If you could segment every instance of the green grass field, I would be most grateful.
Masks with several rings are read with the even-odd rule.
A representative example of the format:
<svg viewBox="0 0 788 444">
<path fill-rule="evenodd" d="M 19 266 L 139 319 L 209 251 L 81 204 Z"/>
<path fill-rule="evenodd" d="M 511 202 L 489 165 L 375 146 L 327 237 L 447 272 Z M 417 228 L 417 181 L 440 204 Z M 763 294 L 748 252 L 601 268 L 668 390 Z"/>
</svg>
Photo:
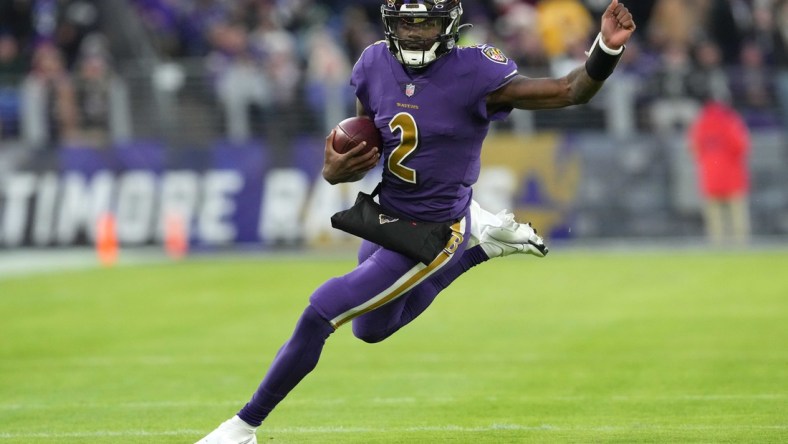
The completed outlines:
<svg viewBox="0 0 788 444">
<path fill-rule="evenodd" d="M 261 443 L 788 443 L 788 252 L 610 252 L 599 254 L 555 249 L 548 258 L 511 257 L 484 264 L 456 281 L 421 318 L 383 343 L 370 345 L 353 338 L 350 328 L 344 326 L 330 338 L 318 368 L 275 410 L 258 434 Z M 348 259 L 288 258 L 201 259 L 0 279 L 0 443 L 192 443 L 237 411 L 251 395 L 277 349 L 287 338 L 311 291 L 328 277 L 345 272 L 354 264 Z"/>
</svg>

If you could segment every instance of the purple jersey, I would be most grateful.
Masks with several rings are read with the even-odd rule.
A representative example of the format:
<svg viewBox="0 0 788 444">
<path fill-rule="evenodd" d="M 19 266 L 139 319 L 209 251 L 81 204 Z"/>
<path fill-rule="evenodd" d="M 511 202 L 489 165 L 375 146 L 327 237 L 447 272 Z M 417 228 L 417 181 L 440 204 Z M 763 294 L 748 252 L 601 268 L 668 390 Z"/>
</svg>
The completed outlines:
<svg viewBox="0 0 788 444">
<path fill-rule="evenodd" d="M 462 217 L 471 200 L 471 187 L 478 178 L 480 167 L 480 152 L 491 121 L 506 118 L 512 108 L 502 109 L 491 115 L 487 113 L 485 96 L 511 81 L 517 72 L 517 65 L 492 46 L 457 47 L 422 70 L 408 71 L 390 54 L 386 43 L 381 41 L 366 48 L 353 68 L 351 83 L 356 88 L 356 95 L 381 132 L 383 141 L 383 174 L 380 201 L 385 208 L 418 220 L 438 222 L 455 220 Z"/>
</svg>

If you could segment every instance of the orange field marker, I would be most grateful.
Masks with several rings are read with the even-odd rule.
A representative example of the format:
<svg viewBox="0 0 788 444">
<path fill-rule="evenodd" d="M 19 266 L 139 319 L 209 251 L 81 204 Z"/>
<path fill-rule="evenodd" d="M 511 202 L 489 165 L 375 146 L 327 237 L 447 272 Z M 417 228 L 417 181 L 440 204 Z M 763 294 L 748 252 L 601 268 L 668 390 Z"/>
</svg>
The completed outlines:
<svg viewBox="0 0 788 444">
<path fill-rule="evenodd" d="M 170 213 L 165 217 L 164 234 L 164 242 L 165 250 L 170 257 L 174 259 L 181 259 L 188 253 L 189 243 L 188 229 L 183 216 L 178 213 Z"/>
<path fill-rule="evenodd" d="M 109 212 L 105 212 L 97 219 L 95 245 L 98 259 L 102 266 L 113 266 L 117 261 L 119 254 L 119 245 L 116 228 L 116 223 L 114 215 Z"/>
</svg>

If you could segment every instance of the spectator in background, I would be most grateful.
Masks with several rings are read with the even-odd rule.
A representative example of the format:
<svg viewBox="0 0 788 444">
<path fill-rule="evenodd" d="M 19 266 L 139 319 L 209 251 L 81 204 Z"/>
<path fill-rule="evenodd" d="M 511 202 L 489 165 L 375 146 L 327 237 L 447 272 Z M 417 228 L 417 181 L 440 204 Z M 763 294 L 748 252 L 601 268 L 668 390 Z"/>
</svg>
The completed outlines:
<svg viewBox="0 0 788 444">
<path fill-rule="evenodd" d="M 130 112 L 126 84 L 114 71 L 110 64 L 110 56 L 103 35 L 93 34 L 84 39 L 77 62 L 74 80 L 76 100 L 80 118 L 77 142 L 82 146 L 97 148 L 105 148 L 112 144 L 128 141 L 131 137 Z"/>
<path fill-rule="evenodd" d="M 21 122 L 22 134 L 25 142 L 32 147 L 42 148 L 75 141 L 78 127 L 78 112 L 74 87 L 72 79 L 66 68 L 62 52 L 50 42 L 43 42 L 38 45 L 33 54 L 31 70 L 22 83 Z"/>
<path fill-rule="evenodd" d="M 677 42 L 668 45 L 661 53 L 661 63 L 658 68 L 648 80 L 648 88 L 650 96 L 654 98 L 650 108 L 651 122 L 655 131 L 661 136 L 673 134 L 676 130 L 683 131 L 695 117 L 698 111 L 699 105 L 697 98 L 694 98 L 690 87 L 690 78 L 694 69 L 688 46 Z"/>
<path fill-rule="evenodd" d="M 501 36 L 501 45 L 508 48 L 510 57 L 515 60 L 527 75 L 533 77 L 548 77 L 550 73 L 550 58 L 542 41 L 543 37 L 538 25 L 538 12 L 534 6 L 524 2 L 500 2 L 497 12 L 498 17 L 493 26 L 489 27 L 487 33 L 478 35 L 477 40 L 471 43 L 488 42 L 497 42 L 496 33 Z M 463 35 L 470 36 L 477 34 L 476 28 L 480 25 L 476 25 Z M 473 20 L 478 23 L 485 23 L 478 20 Z"/>
<path fill-rule="evenodd" d="M 208 53 L 211 49 L 206 30 L 210 29 L 212 25 L 223 20 L 230 14 L 230 10 L 233 6 L 238 7 L 242 6 L 234 2 L 221 2 L 213 0 L 199 0 L 189 2 L 179 10 L 175 16 L 177 30 L 177 46 L 179 55 L 187 57 L 201 57 Z"/>
<path fill-rule="evenodd" d="M 308 40 L 308 55 L 306 75 L 306 98 L 316 116 L 323 116 L 323 126 L 320 131 L 327 134 L 341 120 L 349 115 L 355 104 L 353 91 L 347 80 L 351 69 L 351 65 L 345 54 L 327 27 L 318 25 L 313 30 Z"/>
<path fill-rule="evenodd" d="M 295 35 L 284 28 L 274 9 L 261 6 L 257 23 L 250 35 L 250 41 L 256 51 L 263 54 L 263 67 L 271 86 L 272 114 L 264 114 L 261 118 L 266 139 L 272 151 L 274 164 L 288 163 L 291 156 L 290 150 L 292 141 L 300 129 L 301 119 L 300 98 L 303 76 L 298 42 Z"/>
<path fill-rule="evenodd" d="M 561 60 L 577 46 L 583 44 L 587 50 L 586 42 L 594 29 L 595 23 L 586 8 L 577 0 L 543 0 L 537 4 L 537 25 L 545 51 L 552 64 L 553 60 Z M 552 76 L 561 76 L 565 74 L 553 71 Z"/>
<path fill-rule="evenodd" d="M 19 129 L 19 96 L 18 87 L 29 70 L 28 62 L 25 56 L 21 53 L 17 39 L 12 34 L 0 31 L 0 139 L 18 135 Z"/>
<path fill-rule="evenodd" d="M 731 100 L 731 94 L 728 75 L 723 65 L 722 53 L 718 45 L 714 42 L 710 40 L 704 39 L 697 44 L 694 48 L 694 58 L 696 66 L 689 75 L 687 91 L 690 95 L 695 96 L 699 99 L 708 96 L 714 97 L 726 101 Z"/>
<path fill-rule="evenodd" d="M 264 110 L 271 106 L 271 89 L 267 74 L 264 70 L 260 56 L 254 53 L 249 45 L 248 34 L 244 27 L 238 24 L 221 22 L 214 25 L 210 31 L 210 40 L 214 48 L 207 58 L 208 70 L 212 74 L 217 97 L 224 111 L 226 133 L 229 139 L 234 142 L 248 141 L 251 137 L 251 117 L 253 109 Z"/>
<path fill-rule="evenodd" d="M 138 15 L 151 43 L 161 55 L 168 57 L 178 57 L 184 54 L 181 44 L 179 32 L 179 15 L 175 5 L 168 4 L 161 0 L 133 0 L 133 6 Z"/>
<path fill-rule="evenodd" d="M 772 30 L 771 39 L 773 43 L 772 57 L 776 68 L 776 80 L 777 98 L 782 116 L 782 122 L 783 132 L 786 138 L 788 138 L 788 0 L 778 0 L 775 4 L 774 15 L 775 25 Z"/>
<path fill-rule="evenodd" d="M 373 26 L 365 10 L 361 6 L 355 5 L 344 8 L 341 14 L 342 32 L 342 45 L 347 51 L 346 57 L 349 62 L 358 58 L 363 50 L 370 44 L 382 37 L 378 31 L 377 27 Z"/>
<path fill-rule="evenodd" d="M 751 126 L 767 126 L 773 123 L 775 104 L 773 98 L 775 94 L 772 82 L 772 71 L 766 64 L 762 49 L 753 41 L 746 41 L 741 45 L 740 63 L 733 70 L 733 80 L 734 104 L 742 113 Z"/>
<path fill-rule="evenodd" d="M 708 4 L 703 28 L 708 36 L 719 45 L 722 52 L 723 63 L 728 65 L 737 63 L 743 38 L 750 32 L 753 24 L 753 15 L 752 6 L 758 1 L 730 0 L 702 0 Z"/>
<path fill-rule="evenodd" d="M 56 8 L 57 24 L 52 35 L 46 37 L 51 37 L 64 55 L 66 66 L 72 70 L 78 59 L 83 40 L 86 36 L 98 31 L 99 27 L 100 14 L 95 0 L 58 0 Z"/>
<path fill-rule="evenodd" d="M 724 101 L 713 98 L 706 102 L 688 132 L 688 141 L 696 162 L 701 195 L 704 201 L 703 210 L 706 234 L 711 243 L 718 246 L 733 244 L 744 245 L 748 242 L 750 231 L 748 200 L 749 185 L 748 168 L 748 153 L 750 149 L 749 131 L 741 116 Z"/>
<path fill-rule="evenodd" d="M 657 50 L 665 50 L 676 46 L 688 48 L 696 39 L 700 37 L 698 33 L 705 28 L 709 5 L 709 0 L 656 0 L 652 9 L 647 29 L 647 39 Z"/>
</svg>

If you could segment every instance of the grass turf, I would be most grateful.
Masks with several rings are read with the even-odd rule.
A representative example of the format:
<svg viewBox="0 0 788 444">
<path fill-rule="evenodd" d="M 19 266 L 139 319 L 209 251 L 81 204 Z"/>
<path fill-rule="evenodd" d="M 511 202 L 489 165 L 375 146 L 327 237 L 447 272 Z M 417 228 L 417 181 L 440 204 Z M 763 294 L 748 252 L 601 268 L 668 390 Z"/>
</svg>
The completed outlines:
<svg viewBox="0 0 788 444">
<path fill-rule="evenodd" d="M 654 443 L 788 443 L 788 252 L 583 253 L 555 251 L 548 258 L 512 257 L 479 266 L 453 284 L 418 320 L 381 344 L 369 345 L 353 338 L 349 327 L 342 327 L 329 340 L 319 366 L 283 402 L 257 434 L 261 442 L 288 443 Z M 278 347 L 287 339 L 311 291 L 328 277 L 350 270 L 353 261 L 304 259 L 197 260 L 0 279 L 0 443 L 192 443 L 239 409 L 254 390 Z"/>
</svg>

